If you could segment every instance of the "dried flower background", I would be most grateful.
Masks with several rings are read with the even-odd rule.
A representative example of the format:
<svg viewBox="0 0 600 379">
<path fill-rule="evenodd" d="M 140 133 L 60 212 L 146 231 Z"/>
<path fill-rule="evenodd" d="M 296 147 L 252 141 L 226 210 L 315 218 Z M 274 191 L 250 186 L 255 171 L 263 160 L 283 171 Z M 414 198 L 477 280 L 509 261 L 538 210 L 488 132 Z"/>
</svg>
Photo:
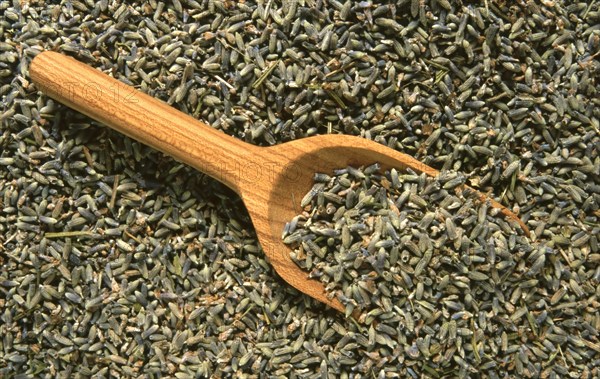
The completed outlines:
<svg viewBox="0 0 600 379">
<path fill-rule="evenodd" d="M 513 359 L 480 375 L 523 377 L 595 377 L 600 363 L 598 297 L 600 274 L 598 239 L 600 184 L 598 85 L 600 38 L 599 6 L 593 2 L 403 1 L 388 3 L 322 1 L 196 2 L 20 1 L 0 1 L 0 95 L 2 99 L 0 144 L 0 376 L 9 377 L 231 377 L 435 377 L 476 375 L 457 358 L 445 370 L 417 372 L 413 357 L 385 330 L 359 325 L 311 301 L 278 279 L 263 256 L 243 206 L 230 191 L 213 181 L 38 94 L 28 77 L 28 64 L 37 53 L 49 49 L 72 55 L 245 141 L 267 145 L 320 133 L 358 134 L 410 154 L 435 167 L 461 171 L 470 185 L 489 193 L 518 213 L 531 229 L 534 241 L 543 240 L 557 252 L 542 267 L 548 286 L 515 287 L 514 321 L 531 328 L 503 335 L 486 334 L 499 348 L 516 349 Z M 460 338 L 466 350 L 473 340 Z M 526 303 L 534 295 L 544 301 Z"/>
</svg>

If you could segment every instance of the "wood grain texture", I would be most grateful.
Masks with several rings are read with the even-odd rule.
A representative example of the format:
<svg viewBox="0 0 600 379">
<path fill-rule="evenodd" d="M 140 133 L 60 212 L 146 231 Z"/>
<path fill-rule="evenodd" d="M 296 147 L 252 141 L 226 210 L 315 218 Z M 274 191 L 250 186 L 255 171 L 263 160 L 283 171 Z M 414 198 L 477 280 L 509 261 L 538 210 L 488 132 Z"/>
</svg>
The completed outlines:
<svg viewBox="0 0 600 379">
<path fill-rule="evenodd" d="M 315 136 L 270 147 L 257 147 L 228 136 L 185 114 L 72 58 L 53 52 L 43 52 L 35 58 L 30 67 L 31 77 L 38 87 L 49 96 L 125 134 L 173 157 L 221 181 L 239 194 L 248 210 L 263 250 L 276 271 L 286 282 L 306 294 L 340 311 L 345 309 L 337 299 L 329 299 L 321 282 L 307 278 L 307 273 L 295 265 L 289 256 L 290 250 L 282 241 L 281 236 L 285 224 L 301 211 L 299 202 L 312 185 L 314 172 L 330 172 L 348 165 L 361 166 L 379 162 L 383 169 L 395 168 L 401 170 L 408 167 L 417 172 L 435 176 L 439 172 L 409 156 L 374 142 L 358 137 L 339 135 Z M 491 200 L 492 206 L 500 209 L 503 215 L 518 222 L 528 236 L 529 231 L 523 222 L 507 208 L 477 192 L 482 200 Z"/>
</svg>

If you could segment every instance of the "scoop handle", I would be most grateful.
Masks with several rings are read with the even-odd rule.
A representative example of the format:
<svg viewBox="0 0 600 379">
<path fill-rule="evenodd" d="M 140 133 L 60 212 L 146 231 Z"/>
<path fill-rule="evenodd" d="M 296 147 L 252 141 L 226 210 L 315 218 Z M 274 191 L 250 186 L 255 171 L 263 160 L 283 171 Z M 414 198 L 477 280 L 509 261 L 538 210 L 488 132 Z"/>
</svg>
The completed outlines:
<svg viewBox="0 0 600 379">
<path fill-rule="evenodd" d="M 259 148 L 225 134 L 174 108 L 75 59 L 56 52 L 47 51 L 36 55 L 30 66 L 30 76 L 38 88 L 47 95 L 64 104 L 128 136 L 175 158 L 222 182 L 239 193 L 240 175 L 230 175 L 238 163 L 260 159 Z"/>
</svg>

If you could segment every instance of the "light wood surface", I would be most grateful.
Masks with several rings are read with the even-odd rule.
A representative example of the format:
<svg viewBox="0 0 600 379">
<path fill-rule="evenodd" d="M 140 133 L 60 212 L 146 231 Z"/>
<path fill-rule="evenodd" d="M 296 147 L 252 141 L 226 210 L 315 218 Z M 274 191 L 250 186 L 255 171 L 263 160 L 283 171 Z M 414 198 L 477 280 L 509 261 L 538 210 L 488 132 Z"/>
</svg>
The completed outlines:
<svg viewBox="0 0 600 379">
<path fill-rule="evenodd" d="M 286 282 L 306 294 L 340 311 L 345 308 L 337 299 L 327 299 L 322 282 L 307 278 L 307 273 L 296 266 L 289 256 L 290 249 L 280 240 L 284 225 L 300 212 L 300 200 L 312 185 L 314 172 L 327 172 L 350 165 L 359 166 L 379 162 L 383 169 L 408 167 L 435 177 L 439 172 L 409 156 L 369 140 L 353 136 L 329 135 L 310 137 L 270 147 L 259 147 L 248 144 L 218 131 L 188 115 L 182 113 L 164 103 L 74 59 L 55 52 L 44 52 L 35 57 L 30 66 L 30 75 L 36 86 L 49 96 L 124 134 L 171 156 L 222 182 L 239 194 L 248 210 L 263 250 L 276 271 Z M 489 199 L 494 207 L 499 208 L 506 217 L 517 221 L 528 235 L 528 228 L 517 216 L 501 204 Z M 482 200 L 489 200 L 485 195 L 479 194 Z"/>
</svg>

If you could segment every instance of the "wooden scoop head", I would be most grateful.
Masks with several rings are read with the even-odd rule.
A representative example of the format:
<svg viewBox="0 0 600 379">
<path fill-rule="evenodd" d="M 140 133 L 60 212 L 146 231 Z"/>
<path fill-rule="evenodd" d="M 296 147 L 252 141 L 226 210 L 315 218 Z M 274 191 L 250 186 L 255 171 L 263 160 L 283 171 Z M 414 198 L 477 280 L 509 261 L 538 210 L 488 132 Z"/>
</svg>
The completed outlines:
<svg viewBox="0 0 600 379">
<path fill-rule="evenodd" d="M 272 184 L 258 181 L 240 186 L 240 194 L 250 213 L 261 244 L 269 260 L 279 275 L 292 286 L 339 311 L 344 312 L 344 306 L 336 299 L 331 299 L 327 297 L 322 283 L 317 280 L 307 278 L 307 272 L 300 269 L 290 258 L 290 248 L 283 243 L 281 236 L 286 223 L 301 212 L 300 201 L 313 185 L 313 177 L 316 172 L 331 174 L 334 170 L 351 166 L 358 167 L 379 163 L 382 170 L 394 168 L 400 171 L 410 168 L 417 173 L 424 173 L 435 177 L 439 172 L 409 156 L 372 141 L 357 137 L 341 135 L 322 135 L 298 140 L 267 148 L 265 156 L 272 163 L 266 166 L 273 169 L 267 173 L 273 180 Z M 490 200 L 492 206 L 498 208 L 505 217 L 517 221 L 526 234 L 530 234 L 528 228 L 517 216 L 504 206 L 474 190 L 482 201 Z"/>
</svg>

